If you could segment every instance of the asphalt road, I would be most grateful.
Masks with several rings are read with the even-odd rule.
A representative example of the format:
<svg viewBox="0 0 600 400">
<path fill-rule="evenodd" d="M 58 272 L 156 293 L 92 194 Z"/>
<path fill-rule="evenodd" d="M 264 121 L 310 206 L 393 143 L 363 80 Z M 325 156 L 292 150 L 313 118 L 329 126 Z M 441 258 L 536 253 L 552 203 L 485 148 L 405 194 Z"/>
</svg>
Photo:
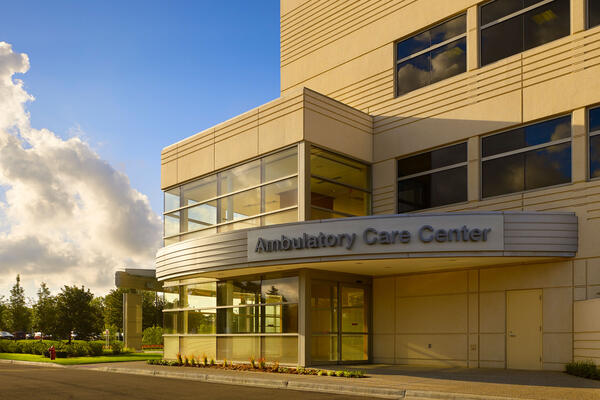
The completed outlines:
<svg viewBox="0 0 600 400">
<path fill-rule="evenodd" d="M 288 390 L 257 388 L 199 382 L 148 376 L 129 375 L 79 369 L 43 367 L 14 364 L 0 364 L 0 399 L 53 400 L 75 399 L 80 400 L 96 399 L 125 400 L 142 399 L 146 400 L 159 399 L 175 399 L 179 400 L 192 399 L 228 400 L 271 399 L 282 398 L 286 400 L 306 399 L 317 400 L 366 399 L 362 397 L 326 394 Z"/>
</svg>

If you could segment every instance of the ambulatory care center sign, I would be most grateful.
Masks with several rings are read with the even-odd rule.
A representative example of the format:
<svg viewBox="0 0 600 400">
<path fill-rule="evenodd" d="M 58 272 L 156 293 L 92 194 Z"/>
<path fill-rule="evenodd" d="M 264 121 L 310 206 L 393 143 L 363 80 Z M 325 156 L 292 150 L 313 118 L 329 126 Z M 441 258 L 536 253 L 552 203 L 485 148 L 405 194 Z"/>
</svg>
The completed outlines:
<svg viewBox="0 0 600 400">
<path fill-rule="evenodd" d="M 462 214 L 458 213 L 454 215 L 404 215 L 360 218 L 354 219 L 301 222 L 282 226 L 267 227 L 248 231 L 248 261 L 255 261 L 310 257 L 397 253 L 473 252 L 486 251 L 500 251 L 504 250 L 503 214 Z"/>
</svg>

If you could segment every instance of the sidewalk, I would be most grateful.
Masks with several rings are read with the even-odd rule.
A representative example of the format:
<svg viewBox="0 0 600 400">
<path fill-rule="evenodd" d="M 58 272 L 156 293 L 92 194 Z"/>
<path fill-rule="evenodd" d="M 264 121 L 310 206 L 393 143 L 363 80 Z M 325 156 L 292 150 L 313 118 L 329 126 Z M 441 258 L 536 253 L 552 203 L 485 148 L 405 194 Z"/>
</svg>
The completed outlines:
<svg viewBox="0 0 600 400">
<path fill-rule="evenodd" d="M 523 371 L 492 369 L 436 368 L 378 365 L 366 365 L 349 367 L 346 369 L 359 369 L 367 372 L 367 378 L 358 379 L 236 371 L 183 367 L 154 366 L 141 362 L 128 362 L 88 365 L 67 368 L 84 368 L 116 373 L 125 373 L 151 375 L 173 378 L 242 385 L 356 395 L 380 398 L 411 399 L 528 399 L 585 400 L 600 399 L 600 382 L 574 377 L 561 372 L 543 371 Z M 340 369 L 340 366 L 332 366 L 326 369 Z"/>
</svg>

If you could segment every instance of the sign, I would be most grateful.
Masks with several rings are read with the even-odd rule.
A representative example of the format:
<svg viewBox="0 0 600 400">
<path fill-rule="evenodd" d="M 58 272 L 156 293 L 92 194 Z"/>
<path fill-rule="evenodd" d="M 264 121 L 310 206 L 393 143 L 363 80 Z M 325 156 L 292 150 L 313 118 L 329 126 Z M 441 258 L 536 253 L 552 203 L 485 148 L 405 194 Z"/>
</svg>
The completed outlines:
<svg viewBox="0 0 600 400">
<path fill-rule="evenodd" d="M 312 221 L 278 227 L 268 227 L 248 231 L 248 260 L 252 261 L 364 254 L 448 252 L 495 251 L 504 250 L 503 214 L 458 214 L 452 215 L 425 215 L 414 216 L 408 215 L 364 218 L 351 220 Z"/>
</svg>

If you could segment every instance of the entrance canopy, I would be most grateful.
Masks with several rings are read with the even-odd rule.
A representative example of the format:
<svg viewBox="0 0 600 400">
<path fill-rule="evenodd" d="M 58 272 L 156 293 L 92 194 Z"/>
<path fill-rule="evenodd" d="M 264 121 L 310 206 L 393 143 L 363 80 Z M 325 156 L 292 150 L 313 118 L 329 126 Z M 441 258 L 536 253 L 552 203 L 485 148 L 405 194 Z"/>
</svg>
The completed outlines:
<svg viewBox="0 0 600 400">
<path fill-rule="evenodd" d="M 578 223 L 575 213 L 559 212 L 455 212 L 451 213 L 434 213 L 390 215 L 301 222 L 226 233 L 180 242 L 160 249 L 157 255 L 156 278 L 162 280 L 194 275 L 200 275 L 217 278 L 286 269 L 309 268 L 376 276 L 459 268 L 546 261 L 558 258 L 574 257 L 578 247 Z"/>
</svg>

